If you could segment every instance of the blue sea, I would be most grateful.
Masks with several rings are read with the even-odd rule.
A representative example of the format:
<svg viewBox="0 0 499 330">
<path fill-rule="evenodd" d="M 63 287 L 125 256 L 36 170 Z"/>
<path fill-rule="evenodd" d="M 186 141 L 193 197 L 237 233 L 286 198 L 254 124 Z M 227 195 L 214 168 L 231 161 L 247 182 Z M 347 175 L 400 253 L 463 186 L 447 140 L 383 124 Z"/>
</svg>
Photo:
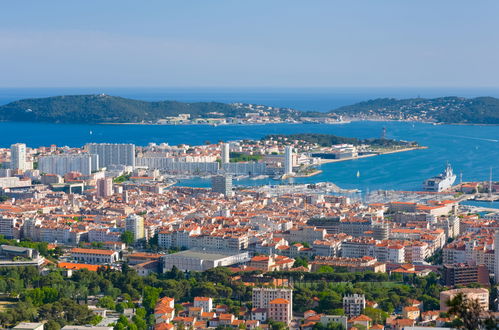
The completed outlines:
<svg viewBox="0 0 499 330">
<path fill-rule="evenodd" d="M 313 177 L 293 179 L 297 183 L 309 183 L 321 181 L 331 181 L 343 188 L 356 188 L 364 191 L 377 189 L 418 190 L 423 180 L 442 171 L 446 162 L 450 162 L 457 174 L 462 173 L 463 181 L 488 180 L 490 167 L 499 178 L 499 126 L 458 125 L 437 125 L 401 122 L 354 122 L 347 124 L 287 124 L 206 126 L 114 125 L 83 125 L 32 123 L 0 123 L 0 146 L 5 147 L 17 142 L 23 142 L 32 147 L 55 144 L 61 146 L 81 146 L 88 142 L 123 142 L 146 145 L 150 142 L 176 144 L 201 144 L 207 142 L 229 141 L 246 138 L 257 139 L 269 134 L 280 133 L 324 133 L 350 137 L 367 138 L 380 136 L 382 128 L 386 127 L 388 138 L 415 141 L 429 149 L 405 152 L 323 165 L 321 174 Z M 76 89 L 0 89 L 0 104 L 24 98 L 71 94 L 103 93 L 145 100 L 159 100 L 241 102 L 255 103 L 309 110 L 325 111 L 341 106 L 376 97 L 433 97 L 453 95 L 464 96 L 499 96 L 499 90 L 407 89 L 303 89 L 299 90 L 279 89 L 258 90 L 243 89 L 143 89 L 80 88 Z M 186 181 L 181 184 L 196 186 L 209 186 L 209 180 L 195 179 Z M 253 185 L 278 182 L 269 180 L 241 180 L 236 184 Z M 361 177 L 355 176 L 358 170 Z"/>
</svg>

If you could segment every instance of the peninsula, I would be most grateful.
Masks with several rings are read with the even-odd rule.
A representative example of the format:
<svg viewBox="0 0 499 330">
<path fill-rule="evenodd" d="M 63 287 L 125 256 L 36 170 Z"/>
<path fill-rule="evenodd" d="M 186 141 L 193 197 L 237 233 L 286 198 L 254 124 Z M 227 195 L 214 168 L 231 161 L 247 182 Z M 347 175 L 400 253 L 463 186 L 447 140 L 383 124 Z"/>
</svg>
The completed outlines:
<svg viewBox="0 0 499 330">
<path fill-rule="evenodd" d="M 169 124 L 209 124 L 213 125 L 230 124 L 302 123 L 344 123 L 348 120 L 404 120 L 441 123 L 484 124 L 499 124 L 499 99 L 491 97 L 468 98 L 456 97 L 446 97 L 431 99 L 376 99 L 338 108 L 329 112 L 307 112 L 294 109 L 243 103 L 196 102 L 190 103 L 171 101 L 150 102 L 100 94 L 98 95 L 75 95 L 25 99 L 16 101 L 0 106 L 0 121 L 30 122 L 71 123 Z"/>
</svg>

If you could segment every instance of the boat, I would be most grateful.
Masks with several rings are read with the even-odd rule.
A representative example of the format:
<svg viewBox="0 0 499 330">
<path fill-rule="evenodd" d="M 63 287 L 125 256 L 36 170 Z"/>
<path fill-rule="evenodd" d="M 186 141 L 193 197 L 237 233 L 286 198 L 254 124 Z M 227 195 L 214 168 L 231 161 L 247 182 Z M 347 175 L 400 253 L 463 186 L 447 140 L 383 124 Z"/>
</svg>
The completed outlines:
<svg viewBox="0 0 499 330">
<path fill-rule="evenodd" d="M 453 172 L 451 165 L 448 162 L 445 170 L 440 174 L 424 181 L 423 186 L 423 190 L 425 191 L 440 192 L 448 189 L 452 187 L 452 186 L 456 180 L 456 176 Z"/>
<path fill-rule="evenodd" d="M 360 176 L 360 172 L 358 169 L 356 176 L 358 179 Z"/>
</svg>

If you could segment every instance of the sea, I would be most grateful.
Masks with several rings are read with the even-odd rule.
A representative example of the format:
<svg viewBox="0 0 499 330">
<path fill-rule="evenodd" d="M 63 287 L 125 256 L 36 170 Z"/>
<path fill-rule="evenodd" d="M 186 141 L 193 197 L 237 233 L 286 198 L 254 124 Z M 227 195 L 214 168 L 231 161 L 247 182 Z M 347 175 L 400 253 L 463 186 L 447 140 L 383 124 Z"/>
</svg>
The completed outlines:
<svg viewBox="0 0 499 330">
<path fill-rule="evenodd" d="M 423 123 L 396 122 L 357 121 L 344 124 L 278 124 L 256 125 L 223 125 L 215 127 L 206 125 L 139 125 L 18 123 L 0 122 L 0 147 L 8 147 L 13 143 L 22 142 L 31 147 L 52 145 L 78 147 L 90 142 L 133 143 L 137 145 L 166 142 L 172 145 L 212 143 L 242 139 L 258 139 L 268 134 L 321 133 L 360 138 L 379 137 L 384 127 L 388 138 L 417 142 L 429 148 L 348 161 L 325 164 L 320 167 L 322 173 L 313 177 L 289 179 L 288 183 L 311 183 L 325 181 L 332 182 L 345 189 L 359 189 L 363 191 L 382 190 L 419 190 L 424 180 L 441 172 L 449 161 L 455 173 L 465 181 L 488 180 L 491 168 L 496 181 L 499 177 L 499 127 L 476 125 L 435 125 Z M 499 89 L 374 88 L 295 89 L 177 88 L 0 88 L 0 105 L 24 98 L 77 94 L 96 94 L 101 93 L 151 101 L 156 100 L 241 102 L 293 108 L 301 110 L 324 111 L 366 100 L 381 97 L 403 98 L 414 97 L 463 96 L 499 96 Z M 281 182 L 269 178 L 261 180 L 240 180 L 233 183 L 241 185 L 277 184 Z M 182 185 L 208 187 L 211 182 L 207 179 L 196 178 L 182 181 Z M 499 205 L 486 203 L 494 207 Z"/>
</svg>

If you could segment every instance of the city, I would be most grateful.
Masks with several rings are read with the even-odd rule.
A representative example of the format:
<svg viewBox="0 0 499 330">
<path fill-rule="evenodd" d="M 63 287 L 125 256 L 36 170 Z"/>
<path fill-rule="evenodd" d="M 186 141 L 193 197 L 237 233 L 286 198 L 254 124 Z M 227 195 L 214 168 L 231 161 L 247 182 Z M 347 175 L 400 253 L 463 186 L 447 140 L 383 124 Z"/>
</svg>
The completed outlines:
<svg viewBox="0 0 499 330">
<path fill-rule="evenodd" d="M 0 329 L 31 330 L 324 330 L 499 330 L 499 36 L 499 1 L 428 0 L 410 1 L 378 0 L 254 0 L 250 1 L 134 0 L 4 1 L 0 13 Z"/>
<path fill-rule="evenodd" d="M 233 186 L 232 178 L 242 174 L 224 166 L 234 164 L 258 175 L 258 162 L 230 163 L 230 144 L 172 147 L 165 144 L 140 147 L 130 144 L 88 144 L 81 148 L 60 148 L 56 146 L 32 148 L 18 142 L 9 149 L 2 149 L 2 202 L 0 206 L 1 268 L 35 267 L 43 274 L 59 272 L 70 281 L 80 272 L 133 272 L 147 283 L 151 278 L 179 280 L 207 272 L 225 278 L 221 283 L 228 292 L 222 293 L 216 287 L 191 288 L 199 297 L 187 292 L 161 298 L 150 310 L 144 306 L 143 322 L 151 322 L 155 329 L 237 327 L 255 328 L 273 326 L 271 320 L 292 328 L 314 329 L 338 323 L 344 328 L 395 329 L 418 325 L 440 326 L 450 324 L 446 301 L 461 292 L 467 297 L 478 298 L 484 311 L 498 304 L 491 296 L 489 277 L 499 278 L 499 258 L 496 235 L 499 211 L 474 213 L 458 204 L 464 195 L 477 192 L 480 183 L 466 183 L 453 187 L 453 191 L 427 193 L 431 199 L 421 197 L 419 203 L 396 200 L 397 194 L 385 198 L 388 202 L 367 203 L 361 200 L 311 188 L 281 185 L 279 189 Z M 100 326 L 123 321 L 116 309 L 117 303 L 135 305 L 127 297 L 145 299 L 144 295 L 132 288 L 107 296 L 96 290 L 88 307 L 97 315 L 95 322 Z M 397 305 L 374 288 L 361 286 L 367 277 L 397 292 L 411 283 L 432 281 L 433 291 L 415 296 L 398 293 L 400 301 Z M 212 174 L 212 188 L 183 187 L 172 180 L 187 173 Z M 290 146 L 281 146 L 285 152 L 275 170 L 290 174 L 299 166 Z M 240 156 L 250 157 L 253 143 L 233 145 Z M 341 285 L 343 294 L 335 298 L 323 294 Z M 267 151 L 272 157 L 280 149 L 272 143 Z M 14 292 L 14 286 L 4 282 L 5 292 Z M 316 291 L 319 297 L 297 299 Z M 499 184 L 493 183 L 491 193 L 498 194 Z M 208 160 L 217 165 L 212 169 L 206 166 Z M 242 291 L 235 296 L 233 285 Z M 132 317 L 139 309 L 129 308 Z M 328 278 L 338 278 L 332 282 L 322 282 Z"/>
</svg>

